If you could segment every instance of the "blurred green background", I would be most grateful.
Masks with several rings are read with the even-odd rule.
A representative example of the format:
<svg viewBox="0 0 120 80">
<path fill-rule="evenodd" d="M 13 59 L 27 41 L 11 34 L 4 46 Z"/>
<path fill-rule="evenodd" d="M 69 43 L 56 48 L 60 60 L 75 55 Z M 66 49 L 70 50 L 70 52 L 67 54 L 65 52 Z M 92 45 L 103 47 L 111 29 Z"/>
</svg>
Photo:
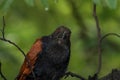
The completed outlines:
<svg viewBox="0 0 120 80">
<path fill-rule="evenodd" d="M 96 72 L 98 65 L 97 43 L 97 36 L 96 27 L 92 12 L 93 4 L 92 0 L 41 0 L 43 1 L 37 0 L 0 0 L 0 29 L 2 29 L 2 17 L 4 14 L 5 18 L 6 25 L 5 34 L 6 38 L 14 42 L 20 46 L 24 51 L 26 54 L 36 39 L 42 36 L 51 34 L 58 26 L 62 25 L 66 26 L 71 29 L 72 33 L 71 38 L 71 56 L 70 63 L 67 70 L 82 75 L 80 76 L 87 77 L 88 75 L 92 75 Z M 13 80 L 17 75 L 19 71 L 21 64 L 23 63 L 24 57 L 15 47 L 5 42 L 1 41 L 0 42 L 0 59 L 2 63 L 2 70 L 8 80 Z M 103 76 L 108 73 L 113 69 L 116 68 L 120 69 L 120 38 L 114 36 L 110 36 L 103 41 L 102 48 L 103 57 L 102 60 L 102 69 L 99 76 Z M 98 2 L 97 9 L 97 13 L 100 23 L 102 34 L 103 35 L 110 32 L 120 33 L 120 5 L 116 5 L 117 7 L 113 9 L 106 6 L 107 5 L 103 3 L 99 4 Z M 80 80 L 78 79 L 70 77 L 69 77 L 66 79 L 62 79 L 65 80 Z M 116 2 L 120 4 L 120 1 Z M 0 32 L 0 36 L 2 35 Z M 0 80 L 2 80 L 1 78 L 0 76 Z M 96 1 L 98 0 L 93 0 Z"/>
</svg>

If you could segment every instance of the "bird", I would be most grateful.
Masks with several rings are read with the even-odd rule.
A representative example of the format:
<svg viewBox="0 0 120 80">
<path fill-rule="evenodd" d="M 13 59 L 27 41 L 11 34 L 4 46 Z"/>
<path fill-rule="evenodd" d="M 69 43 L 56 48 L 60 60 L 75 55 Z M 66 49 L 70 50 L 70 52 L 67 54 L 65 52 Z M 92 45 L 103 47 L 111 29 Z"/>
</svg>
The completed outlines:
<svg viewBox="0 0 120 80">
<path fill-rule="evenodd" d="M 59 26 L 52 34 L 45 36 L 42 37 L 36 40 L 29 51 L 26 55 L 26 57 L 24 61 L 16 78 L 16 80 L 60 80 L 64 75 L 66 73 L 70 58 L 70 54 L 71 50 L 70 49 L 71 45 L 70 38 L 71 34 L 71 30 L 67 27 L 63 26 Z"/>
</svg>

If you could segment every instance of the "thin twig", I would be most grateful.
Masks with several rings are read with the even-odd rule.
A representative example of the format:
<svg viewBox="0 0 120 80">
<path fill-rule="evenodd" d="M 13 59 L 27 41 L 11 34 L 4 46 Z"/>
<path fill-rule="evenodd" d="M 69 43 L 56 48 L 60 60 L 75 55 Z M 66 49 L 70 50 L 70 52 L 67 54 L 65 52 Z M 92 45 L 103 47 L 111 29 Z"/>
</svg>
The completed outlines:
<svg viewBox="0 0 120 80">
<path fill-rule="evenodd" d="M 5 37 L 5 20 L 3 15 L 3 31 L 2 29 L 3 40 Z"/>
<path fill-rule="evenodd" d="M 67 72 L 66 74 L 65 72 L 65 78 L 67 78 L 70 74 L 71 77 L 75 77 L 81 79 L 82 80 L 86 80 L 86 79 L 79 75 L 71 72 Z"/>
<path fill-rule="evenodd" d="M 109 36 L 113 35 L 114 36 L 120 37 L 120 35 L 115 33 L 108 33 L 106 34 L 101 38 L 100 42 L 102 43 L 104 39 L 108 37 Z"/>
<path fill-rule="evenodd" d="M 0 40 L 7 42 L 15 46 L 24 56 L 25 58 L 26 56 L 24 52 L 20 47 L 13 42 L 9 40 L 4 37 L 5 38 L 0 38 Z"/>
<path fill-rule="evenodd" d="M 96 11 L 96 4 L 94 2 L 93 9 L 93 14 L 96 24 L 97 31 L 98 43 L 98 65 L 97 74 L 99 74 L 102 66 L 102 59 L 101 46 L 101 29 L 100 28 L 98 19 Z"/>
<path fill-rule="evenodd" d="M 5 76 L 3 74 L 1 68 L 2 64 L 0 60 L 0 73 L 1 77 L 5 80 L 7 80 Z"/>
<path fill-rule="evenodd" d="M 2 38 L 0 38 L 0 40 L 7 42 L 15 46 L 24 56 L 25 57 L 26 56 L 23 50 L 17 45 L 13 42 L 5 38 L 5 20 L 3 15 L 3 29 L 1 30 L 2 34 Z"/>
<path fill-rule="evenodd" d="M 17 48 L 22 54 L 25 58 L 28 63 L 28 67 L 29 66 L 34 78 L 35 79 L 36 79 L 35 74 L 32 69 L 31 64 L 30 66 L 30 61 L 27 56 L 26 56 L 24 52 L 18 45 L 11 41 L 5 38 L 5 20 L 3 15 L 3 27 L 1 31 L 2 33 L 2 39 L 0 36 L 0 40 L 5 41 L 3 42 L 7 42 L 11 44 Z"/>
</svg>

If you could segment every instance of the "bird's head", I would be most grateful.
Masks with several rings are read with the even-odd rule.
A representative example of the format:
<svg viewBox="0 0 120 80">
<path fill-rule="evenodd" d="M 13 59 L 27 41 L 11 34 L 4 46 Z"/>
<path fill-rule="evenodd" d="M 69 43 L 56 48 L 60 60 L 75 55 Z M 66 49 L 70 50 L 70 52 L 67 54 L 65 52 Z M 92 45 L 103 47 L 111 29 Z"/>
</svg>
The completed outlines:
<svg viewBox="0 0 120 80">
<path fill-rule="evenodd" d="M 58 44 L 69 44 L 70 42 L 70 37 L 71 33 L 70 29 L 66 28 L 68 27 L 61 26 L 59 27 L 53 32 L 51 36 L 52 38 L 52 39 L 56 40 Z"/>
</svg>

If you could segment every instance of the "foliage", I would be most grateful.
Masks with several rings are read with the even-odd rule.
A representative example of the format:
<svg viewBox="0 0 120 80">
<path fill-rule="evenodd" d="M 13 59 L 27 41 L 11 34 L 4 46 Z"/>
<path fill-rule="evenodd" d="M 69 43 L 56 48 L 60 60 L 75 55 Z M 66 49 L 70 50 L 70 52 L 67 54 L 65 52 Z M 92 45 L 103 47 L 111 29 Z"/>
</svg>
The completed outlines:
<svg viewBox="0 0 120 80">
<path fill-rule="evenodd" d="M 117 0 L 93 0 L 93 2 L 97 4 L 101 4 L 102 6 L 106 6 L 112 9 L 115 9 L 117 5 Z M 14 1 L 15 0 L 1 0 L 0 3 L 1 1 L 0 5 L 1 9 L 5 12 L 8 10 Z M 49 6 L 49 1 L 47 0 L 40 0 L 40 1 L 45 8 L 45 9 L 49 7 L 48 4 Z M 35 2 L 35 0 L 24 0 L 25 3 L 30 6 L 34 6 Z M 53 0 L 55 3 L 59 1 L 57 0 Z"/>
<path fill-rule="evenodd" d="M 93 0 L 93 2 L 97 4 L 101 4 L 102 6 L 106 6 L 112 9 L 115 9 L 117 5 L 117 0 Z"/>
</svg>

